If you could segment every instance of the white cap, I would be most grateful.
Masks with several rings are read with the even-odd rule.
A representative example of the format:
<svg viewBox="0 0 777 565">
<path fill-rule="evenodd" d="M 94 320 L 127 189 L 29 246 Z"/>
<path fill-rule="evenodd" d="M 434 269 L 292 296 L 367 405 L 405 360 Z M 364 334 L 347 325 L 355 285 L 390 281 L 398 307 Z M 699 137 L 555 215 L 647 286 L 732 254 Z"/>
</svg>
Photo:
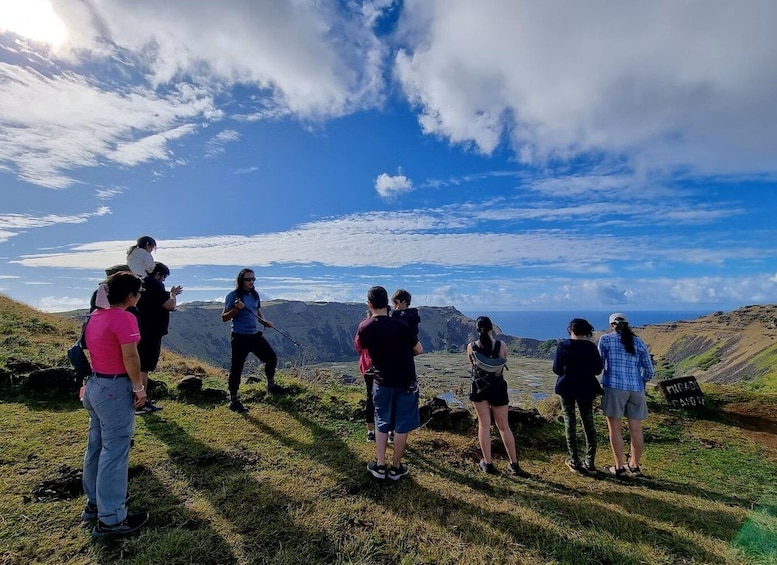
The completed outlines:
<svg viewBox="0 0 777 565">
<path fill-rule="evenodd" d="M 611 314 L 609 318 L 609 323 L 611 324 L 616 323 L 620 321 L 627 322 L 628 324 L 628 320 L 625 314 L 616 312 L 616 313 Z"/>
</svg>

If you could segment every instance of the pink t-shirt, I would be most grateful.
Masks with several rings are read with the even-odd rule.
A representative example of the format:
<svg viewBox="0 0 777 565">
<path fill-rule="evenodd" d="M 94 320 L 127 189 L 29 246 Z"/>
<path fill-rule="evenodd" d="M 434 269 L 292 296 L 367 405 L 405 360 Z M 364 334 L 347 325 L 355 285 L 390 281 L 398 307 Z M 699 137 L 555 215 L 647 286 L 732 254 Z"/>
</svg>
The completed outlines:
<svg viewBox="0 0 777 565">
<path fill-rule="evenodd" d="M 140 338 L 137 319 L 132 313 L 116 308 L 109 308 L 104 310 L 96 310 L 88 321 L 85 332 L 88 349 L 90 353 L 92 367 L 95 372 L 106 374 L 121 374 L 127 372 L 124 366 L 121 345 L 129 343 L 137 343 Z"/>
<path fill-rule="evenodd" d="M 359 354 L 359 368 L 360 372 L 364 375 L 371 366 L 372 368 L 372 362 L 368 350 L 361 347 L 358 335 L 354 336 L 354 345 L 356 349 Z"/>
</svg>

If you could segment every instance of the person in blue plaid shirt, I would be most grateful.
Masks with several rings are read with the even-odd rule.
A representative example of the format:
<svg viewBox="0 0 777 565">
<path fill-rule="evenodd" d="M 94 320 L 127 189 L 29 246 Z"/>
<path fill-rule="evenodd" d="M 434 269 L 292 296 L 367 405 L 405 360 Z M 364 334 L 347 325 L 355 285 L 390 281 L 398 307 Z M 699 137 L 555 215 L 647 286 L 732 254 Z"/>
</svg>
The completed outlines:
<svg viewBox="0 0 777 565">
<path fill-rule="evenodd" d="M 604 469 L 619 478 L 629 475 L 641 475 L 640 461 L 644 442 L 641 421 L 647 419 L 648 413 L 645 392 L 645 383 L 653 377 L 654 372 L 651 358 L 647 348 L 643 341 L 633 333 L 624 314 L 615 312 L 609 317 L 610 332 L 601 336 L 598 346 L 604 367 L 602 382 L 603 390 L 602 410 L 607 419 L 611 448 L 615 464 Z M 621 429 L 623 416 L 627 418 L 631 441 L 631 453 L 627 465 L 624 460 L 624 443 Z"/>
</svg>

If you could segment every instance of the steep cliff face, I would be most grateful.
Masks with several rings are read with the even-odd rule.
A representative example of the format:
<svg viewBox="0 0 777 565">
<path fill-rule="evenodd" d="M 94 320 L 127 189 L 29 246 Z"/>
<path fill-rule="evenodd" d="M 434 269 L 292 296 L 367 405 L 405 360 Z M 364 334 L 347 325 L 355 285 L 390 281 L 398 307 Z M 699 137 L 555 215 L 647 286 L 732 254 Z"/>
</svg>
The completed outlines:
<svg viewBox="0 0 777 565">
<path fill-rule="evenodd" d="M 262 303 L 262 315 L 299 344 L 299 348 L 275 330 L 265 330 L 265 336 L 283 361 L 328 362 L 354 359 L 353 337 L 359 323 L 366 317 L 366 306 L 360 303 L 327 303 L 278 300 Z M 200 302 L 184 304 L 171 316 L 170 331 L 164 342 L 167 347 L 175 352 L 200 359 L 224 367 L 229 366 L 230 344 L 230 325 L 221 322 L 222 304 Z M 419 338 L 426 351 L 462 352 L 468 342 L 477 337 L 475 322 L 452 307 L 422 307 L 418 308 L 421 319 Z M 547 358 L 547 347 L 543 351 L 542 342 L 510 336 L 501 336 L 514 353 Z"/>
<path fill-rule="evenodd" d="M 718 312 L 690 321 L 654 325 L 636 329 L 636 333 L 647 343 L 658 365 L 676 376 L 695 375 L 699 380 L 726 383 L 774 378 L 777 373 L 777 305 L 759 305 L 744 307 L 728 313 Z"/>
</svg>

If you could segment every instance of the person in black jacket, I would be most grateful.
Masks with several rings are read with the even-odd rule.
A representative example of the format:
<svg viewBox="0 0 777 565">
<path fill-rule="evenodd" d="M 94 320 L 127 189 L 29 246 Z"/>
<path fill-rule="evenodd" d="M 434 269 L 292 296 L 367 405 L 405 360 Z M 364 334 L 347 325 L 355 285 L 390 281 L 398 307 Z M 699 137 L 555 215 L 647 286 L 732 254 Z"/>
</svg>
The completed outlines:
<svg viewBox="0 0 777 565">
<path fill-rule="evenodd" d="M 148 384 L 148 374 L 156 369 L 160 355 L 162 339 L 168 332 L 170 312 L 176 309 L 177 297 L 183 290 L 182 286 L 173 286 L 168 292 L 165 288 L 164 282 L 170 274 L 169 268 L 163 263 L 155 262 L 153 270 L 144 280 L 144 290 L 137 307 L 141 337 L 138 347 L 140 360 L 141 378 L 146 388 Z M 146 404 L 135 411 L 137 415 L 149 414 L 162 409 L 147 398 Z"/>
<path fill-rule="evenodd" d="M 591 340 L 594 328 L 586 319 L 576 318 L 569 323 L 568 330 L 571 338 L 559 341 L 553 364 L 553 372 L 559 376 L 554 390 L 561 398 L 562 410 L 565 426 L 566 441 L 569 455 L 566 465 L 574 472 L 585 472 L 595 475 L 596 433 L 593 417 L 593 402 L 596 396 L 602 393 L 602 388 L 596 377 L 603 369 L 602 359 L 595 344 Z M 579 458 L 576 437 L 576 421 L 575 406 L 577 402 L 586 440 L 586 454 L 585 459 L 582 463 Z"/>
</svg>

